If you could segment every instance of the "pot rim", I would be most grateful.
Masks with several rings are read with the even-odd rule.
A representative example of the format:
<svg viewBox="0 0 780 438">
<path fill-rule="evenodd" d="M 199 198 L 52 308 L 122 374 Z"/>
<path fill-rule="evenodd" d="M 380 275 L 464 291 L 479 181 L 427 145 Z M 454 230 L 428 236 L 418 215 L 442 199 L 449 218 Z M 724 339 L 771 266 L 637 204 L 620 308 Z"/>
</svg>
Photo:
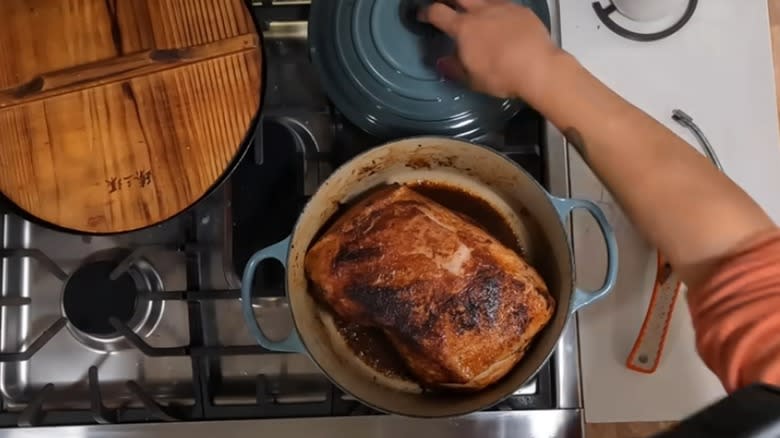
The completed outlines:
<svg viewBox="0 0 780 438">
<path fill-rule="evenodd" d="M 480 411 L 490 407 L 507 399 L 519 388 L 538 375 L 539 371 L 547 364 L 555 350 L 555 346 L 546 354 L 545 358 L 527 379 L 519 385 L 508 389 L 492 402 L 474 409 L 465 409 L 442 416 L 438 415 L 413 414 L 397 412 L 367 401 L 355 395 L 334 378 L 330 374 L 311 353 L 304 337 L 298 336 L 301 344 L 307 354 L 320 371 L 335 385 L 344 392 L 353 396 L 361 403 L 380 412 L 414 418 L 446 418 L 457 417 Z M 469 141 L 443 136 L 428 136 L 410 137 L 387 142 L 381 145 L 363 152 L 346 162 L 333 172 L 320 187 L 324 187 L 340 170 L 350 166 L 379 149 L 386 148 L 400 142 L 415 141 L 424 142 L 437 141 L 458 142 L 469 146 L 483 149 L 513 165 L 527 180 L 532 182 L 533 186 L 545 195 L 547 204 L 551 210 L 555 212 L 555 206 L 548 191 L 520 165 L 494 148 Z M 297 220 L 294 228 L 290 235 L 286 260 L 287 266 L 291 265 L 294 254 L 292 246 L 294 238 L 303 217 L 308 214 L 313 214 L 308 210 L 319 192 L 319 188 L 317 193 L 307 202 Z M 292 317 L 293 328 L 297 333 L 301 333 L 295 311 L 295 307 L 290 299 L 290 270 L 286 270 L 285 277 L 285 295 L 288 299 L 290 313 Z M 576 287 L 576 275 L 572 248 L 569 240 L 566 254 L 571 274 L 571 281 L 567 288 L 572 295 Z M 565 329 L 571 316 L 571 308 L 572 304 L 571 299 L 567 308 L 556 307 L 556 312 L 566 312 L 566 321 L 561 326 L 556 337 L 559 338 Z M 568 236 L 563 220 L 558 220 L 558 226 L 563 236 Z M 310 246 L 304 249 L 299 248 L 295 251 L 308 251 Z M 548 326 L 542 330 L 552 329 Z M 501 385 L 500 381 L 494 385 Z"/>
</svg>

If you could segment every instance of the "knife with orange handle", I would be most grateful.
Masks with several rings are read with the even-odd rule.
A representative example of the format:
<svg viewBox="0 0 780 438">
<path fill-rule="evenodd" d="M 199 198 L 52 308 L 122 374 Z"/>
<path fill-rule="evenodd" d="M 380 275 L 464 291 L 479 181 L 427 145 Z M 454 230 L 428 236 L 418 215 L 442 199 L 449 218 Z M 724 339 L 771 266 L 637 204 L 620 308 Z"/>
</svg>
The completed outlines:
<svg viewBox="0 0 780 438">
<path fill-rule="evenodd" d="M 677 299 L 684 286 L 663 256 L 659 253 L 657 259 L 657 270 L 656 279 L 652 296 L 641 330 L 628 357 L 626 365 L 628 368 L 638 372 L 650 374 L 655 372 L 659 365 L 668 334 L 669 326 Z"/>
<path fill-rule="evenodd" d="M 670 264 L 659 252 L 657 265 L 656 278 L 652 295 L 640 332 L 627 359 L 626 366 L 630 369 L 641 373 L 652 374 L 657 370 L 661 360 L 676 302 L 684 286 Z M 681 110 L 674 110 L 672 118 L 683 126 L 691 130 L 701 144 L 705 154 L 719 170 L 723 171 L 722 165 L 709 141 L 690 116 Z"/>
</svg>

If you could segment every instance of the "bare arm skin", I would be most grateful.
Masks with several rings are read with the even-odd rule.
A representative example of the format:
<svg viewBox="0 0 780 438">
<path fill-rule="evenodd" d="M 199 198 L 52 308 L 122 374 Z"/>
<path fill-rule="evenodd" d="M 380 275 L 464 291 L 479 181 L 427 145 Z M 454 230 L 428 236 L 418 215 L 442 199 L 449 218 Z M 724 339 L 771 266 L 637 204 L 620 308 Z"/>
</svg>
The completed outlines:
<svg viewBox="0 0 780 438">
<path fill-rule="evenodd" d="M 438 67 L 445 76 L 465 81 L 478 90 L 498 96 L 520 98 L 535 108 L 563 132 L 606 186 L 641 233 L 669 259 L 689 286 L 696 286 L 710 276 L 717 263 L 738 251 L 752 238 L 775 227 L 771 219 L 743 190 L 716 169 L 707 159 L 665 127 L 606 87 L 568 54 L 554 46 L 544 26 L 530 10 L 505 0 L 455 0 L 456 8 L 438 2 L 420 12 L 420 18 L 450 35 L 457 42 L 458 54 L 439 60 Z"/>
</svg>

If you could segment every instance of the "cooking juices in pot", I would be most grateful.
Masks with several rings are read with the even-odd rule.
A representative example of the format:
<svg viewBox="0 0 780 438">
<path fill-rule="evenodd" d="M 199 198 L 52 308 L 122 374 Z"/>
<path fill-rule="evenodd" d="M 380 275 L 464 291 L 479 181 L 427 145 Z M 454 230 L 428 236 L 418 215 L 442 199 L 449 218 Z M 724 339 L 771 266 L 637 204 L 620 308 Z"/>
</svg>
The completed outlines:
<svg viewBox="0 0 780 438">
<path fill-rule="evenodd" d="M 419 182 L 406 186 L 449 209 L 465 217 L 470 221 L 478 225 L 507 247 L 524 257 L 525 251 L 520 239 L 504 217 L 486 201 L 461 189 L 436 182 Z M 381 330 L 347 322 L 334 316 L 334 322 L 339 334 L 354 355 L 370 368 L 388 378 L 390 382 L 399 380 L 414 381 L 414 379 L 406 369 L 403 361 Z M 342 211 L 347 210 L 351 205 L 342 207 Z M 335 214 L 333 220 L 340 216 L 340 212 Z M 329 228 L 329 224 L 323 227 L 323 232 Z"/>
<path fill-rule="evenodd" d="M 487 202 L 461 189 L 437 182 L 421 182 L 413 184 L 406 184 L 410 188 L 447 208 L 464 216 L 485 230 L 504 245 L 524 257 L 525 249 L 522 245 L 521 241 L 506 219 Z"/>
<path fill-rule="evenodd" d="M 402 360 L 380 329 L 361 326 L 357 324 L 347 322 L 338 318 L 334 318 L 337 330 L 351 351 L 365 364 L 374 370 L 391 379 L 414 380 L 407 370 Z"/>
</svg>

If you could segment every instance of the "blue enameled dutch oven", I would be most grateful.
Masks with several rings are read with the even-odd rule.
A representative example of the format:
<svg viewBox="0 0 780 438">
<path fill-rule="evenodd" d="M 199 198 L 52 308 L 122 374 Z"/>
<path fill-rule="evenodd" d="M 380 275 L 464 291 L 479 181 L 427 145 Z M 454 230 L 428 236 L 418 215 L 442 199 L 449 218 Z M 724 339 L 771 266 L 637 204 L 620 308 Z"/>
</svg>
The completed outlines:
<svg viewBox="0 0 780 438">
<path fill-rule="evenodd" d="M 306 353 L 333 382 L 362 402 L 379 410 L 402 415 L 424 417 L 441 417 L 461 415 L 490 407 L 508 397 L 535 375 L 552 353 L 569 319 L 576 311 L 608 294 L 616 281 L 618 256 L 615 236 L 603 212 L 593 202 L 558 198 L 551 195 L 518 165 L 503 155 L 489 148 L 450 138 L 423 137 L 401 140 L 367 151 L 339 168 L 321 187 L 304 209 L 290 237 L 255 254 L 246 267 L 242 282 L 243 313 L 251 331 L 261 345 L 271 351 Z M 342 205 L 347 204 L 370 189 L 389 184 L 419 183 L 421 181 L 452 187 L 487 202 L 511 227 L 526 251 L 526 258 L 542 275 L 557 303 L 557 308 L 551 321 L 539 334 L 523 358 L 507 376 L 497 383 L 477 393 L 437 395 L 412 390 L 413 384 L 393 390 L 380 378 L 368 371 L 349 349 L 342 348 L 331 319 L 310 294 L 304 268 L 304 258 L 315 237 Z M 273 258 L 286 266 L 286 291 L 295 328 L 288 338 L 280 341 L 269 340 L 260 329 L 251 304 L 252 286 L 256 268 L 261 261 Z M 595 218 L 606 240 L 608 267 L 604 285 L 596 291 L 582 290 L 576 286 L 574 264 L 567 223 L 570 212 L 582 208 Z"/>
</svg>

